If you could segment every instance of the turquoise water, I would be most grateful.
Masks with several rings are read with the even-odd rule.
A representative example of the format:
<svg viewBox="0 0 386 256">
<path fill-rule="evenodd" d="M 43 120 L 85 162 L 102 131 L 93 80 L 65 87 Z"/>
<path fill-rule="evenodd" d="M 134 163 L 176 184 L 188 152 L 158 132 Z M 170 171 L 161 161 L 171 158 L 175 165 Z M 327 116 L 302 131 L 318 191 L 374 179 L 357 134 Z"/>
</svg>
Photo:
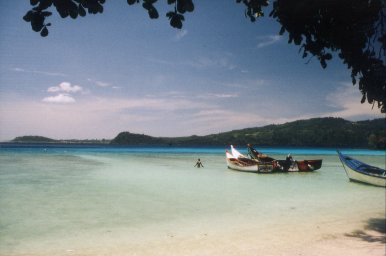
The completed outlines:
<svg viewBox="0 0 386 256">
<path fill-rule="evenodd" d="M 146 244 L 170 238 L 200 238 L 206 236 L 239 232 L 246 230 L 269 233 L 273 230 L 298 230 L 302 232 L 313 230 L 317 227 L 344 226 L 357 221 L 363 221 L 385 215 L 385 189 L 349 182 L 333 149 L 260 149 L 276 158 L 282 158 L 289 152 L 297 159 L 323 158 L 323 168 L 312 173 L 300 173 L 256 174 L 236 172 L 226 168 L 224 148 L 166 148 L 50 146 L 4 146 L 0 147 L 0 255 L 66 255 L 72 252 L 79 252 L 83 255 L 95 255 L 95 247 L 110 251 L 130 248 L 140 255 Z M 347 150 L 342 151 L 368 163 L 385 168 L 385 151 Z M 197 158 L 201 158 L 205 168 L 197 169 L 193 167 Z"/>
<path fill-rule="evenodd" d="M 181 154 L 223 154 L 225 149 L 230 149 L 223 147 L 156 147 L 114 146 L 92 145 L 53 144 L 14 144 L 0 143 L 0 148 L 1 152 L 16 152 L 20 153 L 22 152 L 37 153 L 41 152 L 50 153 L 80 153 L 84 154 L 97 153 L 113 153 L 117 154 L 138 153 L 153 153 L 168 154 L 172 153 Z M 257 149 L 267 154 L 276 154 L 285 156 L 289 153 L 297 155 L 336 155 L 336 148 L 268 148 L 262 147 Z M 343 154 L 358 155 L 362 155 L 385 156 L 386 150 L 351 149 L 339 149 Z M 242 153 L 246 154 L 247 150 L 243 147 L 234 146 Z"/>
</svg>

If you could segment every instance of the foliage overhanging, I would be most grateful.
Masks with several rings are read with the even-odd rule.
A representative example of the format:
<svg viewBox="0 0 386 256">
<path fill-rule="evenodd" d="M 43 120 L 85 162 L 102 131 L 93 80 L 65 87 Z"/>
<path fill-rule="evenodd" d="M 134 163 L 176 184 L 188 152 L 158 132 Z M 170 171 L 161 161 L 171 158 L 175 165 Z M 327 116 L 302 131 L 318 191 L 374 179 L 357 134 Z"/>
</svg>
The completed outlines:
<svg viewBox="0 0 386 256">
<path fill-rule="evenodd" d="M 323 68 L 327 68 L 327 62 L 332 59 L 335 52 L 351 72 L 351 77 L 353 85 L 357 84 L 362 94 L 361 103 L 367 102 L 377 106 L 382 113 L 386 113 L 385 105 L 386 97 L 386 6 L 385 0 L 342 0 L 332 1 L 310 0 L 273 0 L 269 16 L 281 24 L 280 36 L 288 32 L 288 43 L 298 45 L 303 58 L 317 58 Z M 29 0 L 32 7 L 22 18 L 31 24 L 32 30 L 44 37 L 48 36 L 50 23 L 46 23 L 46 19 L 53 14 L 50 10 L 54 7 L 62 18 L 70 17 L 74 19 L 91 14 L 103 13 L 105 0 Z M 185 20 L 184 14 L 195 11 L 193 0 L 164 0 L 173 9 L 164 15 L 170 20 L 170 25 L 175 28 L 181 29 Z M 245 5 L 245 16 L 254 22 L 265 14 L 264 9 L 270 4 L 268 0 L 234 0 L 238 3 Z M 151 19 L 158 19 L 159 13 L 155 5 L 159 0 L 127 0 L 128 5 L 141 4 Z M 218 1 L 218 7 L 221 8 L 221 1 Z"/>
</svg>

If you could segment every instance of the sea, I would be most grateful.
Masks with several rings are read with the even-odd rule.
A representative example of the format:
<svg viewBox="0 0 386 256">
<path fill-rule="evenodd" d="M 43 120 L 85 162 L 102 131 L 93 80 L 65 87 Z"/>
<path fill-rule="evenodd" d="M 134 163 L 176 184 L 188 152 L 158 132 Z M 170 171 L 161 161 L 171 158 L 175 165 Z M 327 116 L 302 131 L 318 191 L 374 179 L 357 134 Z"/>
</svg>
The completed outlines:
<svg viewBox="0 0 386 256">
<path fill-rule="evenodd" d="M 284 173 L 262 174 L 237 172 L 227 168 L 225 158 L 225 147 L 142 147 L 58 144 L 13 144 L 0 144 L 0 256 L 43 255 L 223 255 L 253 255 L 252 250 L 258 255 L 287 255 L 283 251 L 293 246 L 302 246 L 315 240 L 332 239 L 337 236 L 355 236 L 359 230 L 368 230 L 372 223 L 385 221 L 385 188 L 350 182 L 334 149 L 304 148 L 255 148 L 277 159 L 284 159 L 289 152 L 295 160 L 312 159 L 324 159 L 321 169 L 308 173 Z M 365 162 L 385 169 L 385 150 L 339 149 L 344 153 Z M 199 157 L 204 168 L 193 167 Z M 246 147 L 236 146 L 241 153 L 246 153 Z M 269 254 L 271 248 L 277 248 L 275 253 Z"/>
</svg>

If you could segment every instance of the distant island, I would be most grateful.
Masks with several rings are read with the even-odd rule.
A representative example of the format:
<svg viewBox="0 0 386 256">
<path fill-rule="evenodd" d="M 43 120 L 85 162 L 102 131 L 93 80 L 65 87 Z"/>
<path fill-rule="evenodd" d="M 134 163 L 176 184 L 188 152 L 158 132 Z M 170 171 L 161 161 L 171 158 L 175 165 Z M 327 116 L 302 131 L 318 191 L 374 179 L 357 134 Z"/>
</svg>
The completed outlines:
<svg viewBox="0 0 386 256">
<path fill-rule="evenodd" d="M 70 140 L 57 140 L 41 136 L 19 136 L 21 137 L 17 137 L 10 141 L 12 143 L 46 143 L 67 144 L 109 144 L 111 140 L 102 139 L 102 140 L 95 139 L 89 140 L 72 139 Z"/>
<path fill-rule="evenodd" d="M 296 147 L 335 147 L 358 148 L 386 149 L 386 118 L 353 122 L 340 118 L 314 118 L 306 120 L 300 120 L 277 125 L 269 125 L 261 127 L 249 128 L 202 136 L 195 135 L 183 137 L 153 137 L 148 135 L 132 133 L 127 131 L 119 133 L 114 139 L 110 140 L 106 139 L 98 140 L 56 140 L 40 136 L 23 136 L 13 139 L 10 143 L 60 143 L 118 145 L 147 146 L 226 146 L 230 144 L 239 145 L 253 144 L 254 145 L 272 147 L 281 147 L 285 146 Z"/>
</svg>

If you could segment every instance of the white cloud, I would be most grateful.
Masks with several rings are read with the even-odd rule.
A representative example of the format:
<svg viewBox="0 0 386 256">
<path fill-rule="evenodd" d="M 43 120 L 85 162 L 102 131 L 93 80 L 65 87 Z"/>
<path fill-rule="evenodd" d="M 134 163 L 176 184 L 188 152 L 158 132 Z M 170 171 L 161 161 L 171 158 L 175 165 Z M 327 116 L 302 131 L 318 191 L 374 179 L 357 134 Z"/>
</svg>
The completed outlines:
<svg viewBox="0 0 386 256">
<path fill-rule="evenodd" d="M 369 118 L 380 118 L 384 116 L 375 105 L 373 110 L 371 105 L 366 102 L 362 104 L 360 102 L 362 96 L 357 86 L 354 86 L 350 83 L 341 83 L 341 86 L 331 93 L 326 97 L 327 105 L 336 109 L 338 109 L 334 112 L 325 113 L 324 116 L 329 116 L 340 117 L 352 120 L 365 117 L 366 116 Z"/>
<path fill-rule="evenodd" d="M 219 98 L 235 98 L 239 96 L 238 94 L 213 94 L 214 97 Z"/>
<path fill-rule="evenodd" d="M 75 99 L 74 98 L 67 94 L 57 94 L 59 95 L 47 97 L 42 100 L 43 102 L 54 103 L 74 103 L 75 101 Z"/>
<path fill-rule="evenodd" d="M 220 94 L 212 93 L 207 93 L 209 94 L 204 94 L 197 96 L 198 98 L 207 99 L 224 99 L 235 98 L 239 97 L 239 94 L 237 93 L 218 93 Z"/>
<path fill-rule="evenodd" d="M 51 92 L 52 93 L 57 92 L 74 93 L 82 91 L 84 89 L 80 86 L 76 85 L 72 86 L 70 83 L 66 82 L 62 82 L 57 86 L 49 87 L 47 90 L 47 92 Z"/>
<path fill-rule="evenodd" d="M 174 40 L 178 41 L 180 40 L 188 34 L 188 31 L 184 29 L 180 30 L 178 30 L 174 38 Z"/>
<path fill-rule="evenodd" d="M 270 35 L 266 36 L 261 36 L 257 38 L 259 42 L 258 41 L 257 48 L 261 48 L 269 46 L 276 43 L 280 41 L 281 37 L 280 35 Z"/>
<path fill-rule="evenodd" d="M 219 58 L 213 57 L 212 58 L 206 57 L 197 57 L 197 58 L 193 60 L 186 63 L 186 64 L 195 68 L 205 69 L 206 68 L 221 68 L 230 70 L 234 70 L 237 66 L 231 63 L 228 58 L 224 57 L 217 57 Z"/>
<path fill-rule="evenodd" d="M 232 83 L 228 83 L 222 84 L 225 86 L 231 88 L 235 90 L 246 89 L 252 89 L 261 88 L 261 87 L 270 85 L 270 81 L 262 79 L 253 79 L 249 80 L 245 80 L 242 82 Z"/>
<path fill-rule="evenodd" d="M 16 72 L 31 73 L 44 75 L 51 76 L 67 76 L 66 74 L 54 72 L 39 71 L 35 70 L 28 70 L 21 68 L 16 68 L 18 67 L 11 69 Z"/>
<path fill-rule="evenodd" d="M 99 81 L 95 81 L 96 85 L 102 87 L 109 87 L 112 85 L 110 83 Z"/>
<path fill-rule="evenodd" d="M 70 95 L 71 93 L 84 92 L 83 88 L 80 86 L 76 85 L 72 85 L 68 82 L 62 82 L 57 86 L 49 87 L 46 92 L 53 93 L 59 93 L 56 95 L 43 98 L 42 101 L 48 103 L 74 103 L 75 99 Z"/>
<path fill-rule="evenodd" d="M 112 86 L 111 83 L 106 82 L 102 81 L 94 80 L 90 78 L 88 78 L 87 81 L 88 81 L 95 84 L 96 85 L 100 87 L 110 87 Z"/>
<path fill-rule="evenodd" d="M 193 67 L 198 69 L 215 68 L 220 68 L 229 70 L 233 70 L 237 68 L 237 66 L 230 61 L 228 56 L 226 55 L 230 55 L 225 53 L 219 57 L 213 57 L 215 56 L 210 57 L 206 56 L 199 56 L 195 58 L 188 61 L 173 61 L 151 58 L 147 58 L 147 60 L 153 63 L 170 66 L 182 66 L 180 65 Z"/>
</svg>

